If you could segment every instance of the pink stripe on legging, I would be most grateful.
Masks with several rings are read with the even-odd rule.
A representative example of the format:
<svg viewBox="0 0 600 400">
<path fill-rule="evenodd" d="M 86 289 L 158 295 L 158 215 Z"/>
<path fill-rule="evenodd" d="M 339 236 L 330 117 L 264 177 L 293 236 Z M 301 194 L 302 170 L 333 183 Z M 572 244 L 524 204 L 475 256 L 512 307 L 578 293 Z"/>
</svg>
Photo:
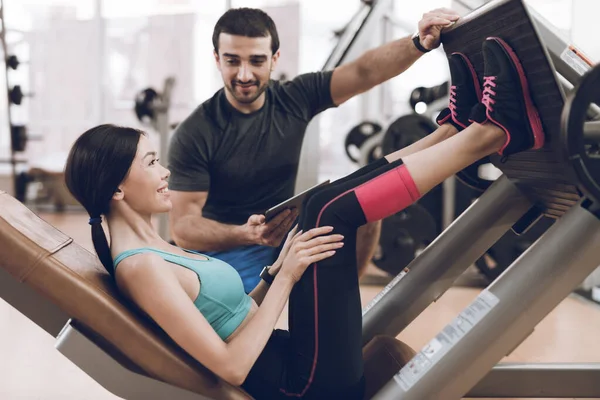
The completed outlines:
<svg viewBox="0 0 600 400">
<path fill-rule="evenodd" d="M 356 189 L 355 193 L 365 215 L 367 222 L 380 220 L 397 212 L 407 207 L 416 201 L 421 197 L 419 192 L 410 174 L 405 165 L 399 167 L 391 170 L 372 180 L 367 182 Z"/>
</svg>

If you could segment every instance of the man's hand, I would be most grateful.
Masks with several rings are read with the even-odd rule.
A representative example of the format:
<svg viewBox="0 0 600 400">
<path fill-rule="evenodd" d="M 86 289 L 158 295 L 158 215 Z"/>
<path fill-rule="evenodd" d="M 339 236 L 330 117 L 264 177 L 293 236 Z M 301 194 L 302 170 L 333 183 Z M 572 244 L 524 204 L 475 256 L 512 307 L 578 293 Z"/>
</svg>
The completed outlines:
<svg viewBox="0 0 600 400">
<path fill-rule="evenodd" d="M 456 22 L 461 17 L 455 11 L 445 8 L 441 8 L 430 11 L 424 14 L 418 25 L 420 41 L 422 46 L 430 50 L 437 48 L 440 44 L 440 36 L 442 29 Z"/>
<path fill-rule="evenodd" d="M 276 216 L 266 224 L 264 215 L 251 215 L 244 226 L 250 243 L 275 247 L 279 246 L 281 242 L 290 229 L 294 221 L 298 215 L 298 211 L 294 209 L 292 210 L 287 209 L 276 215 Z"/>
</svg>

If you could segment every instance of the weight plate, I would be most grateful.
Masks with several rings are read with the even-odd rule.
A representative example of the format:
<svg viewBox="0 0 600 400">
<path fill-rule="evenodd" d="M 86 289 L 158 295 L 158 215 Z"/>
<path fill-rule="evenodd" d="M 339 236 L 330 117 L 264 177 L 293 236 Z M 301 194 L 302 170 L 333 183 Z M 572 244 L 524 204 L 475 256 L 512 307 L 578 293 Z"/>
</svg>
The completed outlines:
<svg viewBox="0 0 600 400">
<path fill-rule="evenodd" d="M 383 220 L 382 225 L 379 246 L 373 259 L 374 264 L 379 268 L 393 275 L 400 273 L 415 257 L 420 252 L 432 242 L 437 236 L 436 222 L 429 212 L 422 206 L 418 204 L 414 204 L 401 211 Z"/>
<path fill-rule="evenodd" d="M 360 156 L 358 160 L 359 167 L 362 167 L 374 161 L 383 157 L 381 146 L 381 135 L 377 135 L 369 138 L 364 142 L 360 150 Z"/>
<path fill-rule="evenodd" d="M 16 70 L 18 67 L 20 63 L 16 55 L 11 55 L 7 58 L 6 62 L 7 66 L 11 68 L 12 70 Z"/>
<path fill-rule="evenodd" d="M 414 111 L 416 104 L 423 102 L 428 105 L 448 95 L 449 91 L 449 82 L 447 81 L 442 84 L 430 87 L 419 87 L 413 90 L 410 96 L 409 103 Z"/>
<path fill-rule="evenodd" d="M 489 158 L 490 157 L 486 157 L 477 161 L 473 164 L 457 173 L 456 176 L 458 180 L 467 186 L 479 192 L 484 192 L 494 182 L 489 180 L 484 179 L 479 176 L 479 170 L 480 166 L 486 164 L 490 163 Z"/>
<path fill-rule="evenodd" d="M 359 162 L 359 158 L 362 151 L 363 146 L 367 140 L 379 134 L 382 130 L 382 126 L 374 122 L 365 121 L 352 128 L 346 136 L 344 145 L 346 153 L 350 160 L 354 162 Z"/>
<path fill-rule="evenodd" d="M 590 104 L 600 105 L 600 66 L 596 66 L 583 76 L 577 88 L 568 95 L 563 110 L 561 124 L 561 139 L 565 157 L 573 168 L 578 178 L 577 186 L 586 196 L 600 203 L 600 157 L 598 149 L 598 143 L 586 143 L 584 136 L 584 125 L 587 121 L 587 112 Z"/>
<path fill-rule="evenodd" d="M 16 85 L 11 89 L 10 89 L 8 94 L 10 103 L 17 105 L 20 105 L 24 96 L 24 95 L 21 89 L 20 85 Z"/>
<path fill-rule="evenodd" d="M 22 125 L 11 125 L 11 147 L 13 152 L 21 152 L 25 151 L 28 139 L 26 126 Z"/>
<path fill-rule="evenodd" d="M 426 117 L 419 114 L 409 114 L 400 117 L 388 127 L 382 141 L 382 147 L 383 155 L 387 155 L 412 144 L 423 138 L 438 128 L 433 121 Z"/>
</svg>

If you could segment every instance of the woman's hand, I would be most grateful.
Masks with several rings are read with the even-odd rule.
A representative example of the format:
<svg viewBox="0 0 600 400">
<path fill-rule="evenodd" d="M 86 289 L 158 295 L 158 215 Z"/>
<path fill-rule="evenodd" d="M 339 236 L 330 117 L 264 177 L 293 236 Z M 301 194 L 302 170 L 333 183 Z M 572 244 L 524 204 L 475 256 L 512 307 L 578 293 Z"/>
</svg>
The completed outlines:
<svg viewBox="0 0 600 400">
<path fill-rule="evenodd" d="M 287 254 L 288 253 L 294 239 L 302 233 L 297 233 L 298 225 L 295 225 L 293 229 L 288 233 L 286 240 L 281 250 L 277 259 L 273 264 L 270 269 L 270 275 L 276 275 L 279 271 Z"/>
<path fill-rule="evenodd" d="M 289 234 L 282 250 L 282 257 L 281 274 L 287 274 L 294 282 L 298 282 L 309 265 L 333 256 L 337 250 L 343 246 L 343 236 L 338 234 L 326 235 L 335 229 L 330 226 L 315 228 L 303 233 L 302 231 L 296 233 L 297 225 Z"/>
</svg>

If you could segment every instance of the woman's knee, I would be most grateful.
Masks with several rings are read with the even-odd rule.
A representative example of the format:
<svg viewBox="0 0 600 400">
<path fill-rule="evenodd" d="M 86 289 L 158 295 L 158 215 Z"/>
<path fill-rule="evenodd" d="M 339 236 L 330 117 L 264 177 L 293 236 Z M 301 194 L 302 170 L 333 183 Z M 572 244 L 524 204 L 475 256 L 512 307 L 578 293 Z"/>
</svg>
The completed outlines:
<svg viewBox="0 0 600 400">
<path fill-rule="evenodd" d="M 325 226 L 331 226 L 338 227 L 342 226 L 353 228 L 357 228 L 366 223 L 366 219 L 359 203 L 353 191 L 344 192 L 328 191 L 322 191 L 309 199 L 304 208 L 304 220 L 310 227 Z"/>
</svg>

